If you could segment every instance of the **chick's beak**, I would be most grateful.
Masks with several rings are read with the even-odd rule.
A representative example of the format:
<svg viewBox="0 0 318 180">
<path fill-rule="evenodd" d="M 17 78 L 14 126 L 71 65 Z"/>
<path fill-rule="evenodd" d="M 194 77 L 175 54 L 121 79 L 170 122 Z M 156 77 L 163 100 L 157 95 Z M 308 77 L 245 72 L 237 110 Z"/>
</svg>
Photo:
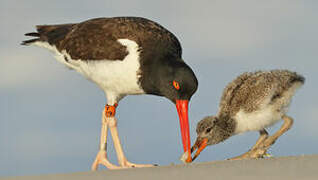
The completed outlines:
<svg viewBox="0 0 318 180">
<path fill-rule="evenodd" d="M 185 163 L 190 163 L 195 160 L 207 145 L 208 139 L 206 138 L 197 138 L 196 142 L 195 143 L 192 147 L 191 149 L 191 153 L 186 152 L 181 156 L 180 160 L 184 162 Z M 192 159 L 191 155 L 197 148 L 197 150 L 194 155 Z"/>
<path fill-rule="evenodd" d="M 206 138 L 200 139 L 202 138 L 197 138 L 196 142 L 195 143 L 193 147 L 192 145 L 191 152 L 192 153 L 197 149 L 198 149 L 192 159 L 193 162 L 199 155 L 207 145 L 208 139 Z"/>
</svg>

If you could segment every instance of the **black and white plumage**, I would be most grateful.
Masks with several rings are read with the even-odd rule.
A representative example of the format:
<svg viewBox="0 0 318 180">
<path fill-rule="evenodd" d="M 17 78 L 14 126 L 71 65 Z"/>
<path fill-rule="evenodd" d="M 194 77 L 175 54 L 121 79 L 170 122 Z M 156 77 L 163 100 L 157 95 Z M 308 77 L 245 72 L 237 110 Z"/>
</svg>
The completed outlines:
<svg viewBox="0 0 318 180">
<path fill-rule="evenodd" d="M 22 45 L 34 45 L 46 48 L 54 52 L 57 60 L 69 67 L 79 72 L 89 79 L 93 81 L 108 93 L 108 103 L 113 104 L 109 101 L 118 101 L 124 96 L 128 94 L 142 94 L 146 93 L 160 95 L 164 95 L 160 90 L 157 84 L 160 80 L 163 74 L 173 74 L 178 73 L 177 68 L 184 73 L 191 78 L 189 80 L 192 91 L 196 91 L 197 81 L 192 71 L 183 61 L 181 55 L 182 53 L 181 46 L 177 38 L 170 32 L 155 22 L 143 18 L 135 17 L 118 17 L 114 18 L 101 18 L 93 19 L 76 24 L 48 25 L 43 25 L 37 26 L 37 33 L 27 33 L 26 36 L 37 36 L 38 38 L 24 41 Z M 159 72 L 160 66 L 164 66 L 166 72 Z M 122 82 L 111 82 L 114 80 L 124 81 Z"/>
<path fill-rule="evenodd" d="M 201 120 L 197 125 L 197 139 L 192 151 L 196 148 L 199 149 L 194 158 L 196 158 L 199 154 L 207 145 L 211 145 L 219 143 L 234 135 L 250 131 L 259 131 L 261 136 L 255 146 L 248 152 L 240 156 L 233 158 L 234 159 L 263 157 L 270 145 L 274 143 L 276 139 L 291 127 L 293 120 L 286 115 L 292 97 L 297 89 L 303 85 L 305 80 L 304 77 L 294 72 L 286 70 L 273 70 L 271 71 L 261 71 L 250 73 L 243 73 L 230 83 L 227 86 L 224 90 L 220 103 L 219 110 L 216 116 L 209 116 Z M 284 120 L 284 124 L 280 130 L 272 136 L 268 137 L 268 134 L 265 129 L 282 119 Z"/>
<path fill-rule="evenodd" d="M 26 36 L 32 36 L 37 38 L 27 40 L 22 42 L 23 45 L 34 45 L 46 48 L 54 52 L 57 60 L 70 68 L 75 70 L 98 85 L 106 94 L 108 105 L 115 106 L 121 99 L 127 95 L 136 94 L 150 94 L 163 96 L 175 103 L 179 114 L 184 150 L 189 152 L 190 148 L 190 143 L 188 119 L 188 102 L 197 89 L 198 82 L 192 70 L 182 59 L 182 51 L 181 46 L 177 38 L 169 31 L 157 23 L 147 19 L 138 17 L 115 17 L 113 18 L 98 18 L 89 20 L 79 23 L 52 25 L 41 25 L 37 26 L 37 32 L 27 33 Z M 128 163 L 123 154 L 117 135 L 111 130 L 114 139 L 119 142 L 115 146 L 117 152 L 120 165 L 124 167 L 136 166 Z M 101 136 L 107 136 L 107 127 L 111 125 L 116 127 L 116 117 L 103 117 L 106 128 L 106 133 Z M 104 151 L 106 142 L 105 137 L 101 137 L 101 151 Z M 103 164 L 110 168 L 117 168 L 108 162 Z M 95 162 L 94 165 L 93 169 L 97 169 Z M 102 162 L 106 162 L 104 158 Z"/>
</svg>

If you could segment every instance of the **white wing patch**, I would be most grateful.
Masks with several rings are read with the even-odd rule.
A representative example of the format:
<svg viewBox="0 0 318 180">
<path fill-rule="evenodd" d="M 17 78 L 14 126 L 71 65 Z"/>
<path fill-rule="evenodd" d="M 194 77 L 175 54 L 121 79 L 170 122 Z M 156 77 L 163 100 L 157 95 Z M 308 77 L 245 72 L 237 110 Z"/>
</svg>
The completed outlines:
<svg viewBox="0 0 318 180">
<path fill-rule="evenodd" d="M 129 94 L 143 94 L 145 93 L 138 83 L 138 79 L 140 78 L 140 66 L 139 57 L 140 53 L 138 44 L 134 41 L 127 39 L 118 39 L 117 41 L 123 45 L 127 47 L 128 55 L 122 60 L 80 60 L 72 60 L 69 54 L 64 49 L 62 52 L 58 51 L 56 47 L 51 45 L 46 42 L 37 42 L 33 43 L 34 45 L 48 49 L 54 52 L 56 60 L 77 71 L 83 75 L 90 80 L 94 82 L 102 89 L 103 89 L 107 96 L 108 104 L 111 104 L 118 101 L 125 96 Z M 65 56 L 69 60 L 67 61 L 65 60 Z"/>
</svg>

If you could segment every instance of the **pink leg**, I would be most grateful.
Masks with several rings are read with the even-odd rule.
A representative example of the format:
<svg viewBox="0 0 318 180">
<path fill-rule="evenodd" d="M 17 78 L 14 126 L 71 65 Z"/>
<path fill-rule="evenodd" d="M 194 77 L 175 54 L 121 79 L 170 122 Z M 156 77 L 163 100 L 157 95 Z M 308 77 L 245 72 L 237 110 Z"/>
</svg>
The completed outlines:
<svg viewBox="0 0 318 180">
<path fill-rule="evenodd" d="M 270 146 L 274 144 L 277 139 L 283 134 L 286 132 L 292 127 L 293 123 L 293 119 L 290 117 L 286 115 L 285 115 L 281 118 L 285 121 L 284 122 L 282 126 L 274 135 L 270 136 L 263 141 L 258 147 L 258 149 L 261 149 L 265 151 L 269 149 Z"/>
<path fill-rule="evenodd" d="M 106 114 L 106 108 L 102 113 L 102 124 L 100 140 L 100 149 L 93 164 L 92 165 L 91 169 L 94 171 L 98 169 L 98 165 L 100 164 L 105 166 L 109 169 L 118 169 L 121 167 L 112 164 L 108 161 L 107 156 L 107 141 L 108 125 L 106 119 L 105 112 Z"/>
<path fill-rule="evenodd" d="M 260 136 L 255 145 L 247 152 L 243 154 L 229 159 L 230 160 L 236 160 L 252 158 L 258 158 L 254 156 L 256 155 L 254 154 L 259 153 L 258 146 L 262 143 L 268 138 L 268 134 L 266 130 L 264 129 L 263 129 L 259 131 L 260 135 Z M 265 151 L 264 154 L 266 153 Z"/>
<path fill-rule="evenodd" d="M 293 119 L 290 117 L 286 115 L 285 115 L 281 118 L 284 120 L 284 124 L 282 126 L 274 135 L 270 136 L 267 135 L 269 134 L 265 131 L 262 132 L 260 131 L 261 136 L 257 142 L 250 151 L 244 154 L 243 153 L 244 157 L 238 156 L 240 157 L 232 158 L 233 159 L 255 158 L 263 158 L 267 151 L 275 142 L 280 136 L 290 129 L 293 123 Z"/>
<path fill-rule="evenodd" d="M 152 167 L 155 165 L 147 164 L 135 164 L 128 161 L 123 152 L 122 148 L 118 134 L 117 125 L 117 119 L 114 117 L 107 117 L 108 124 L 110 128 L 111 133 L 114 144 L 118 159 L 118 163 L 124 168 L 139 167 Z"/>
<path fill-rule="evenodd" d="M 92 170 L 97 170 L 100 164 L 105 166 L 109 169 L 119 169 L 123 168 L 140 167 L 151 167 L 154 165 L 140 164 L 134 164 L 129 162 L 126 158 L 123 152 L 119 138 L 118 134 L 117 125 L 117 120 L 115 117 L 116 110 L 117 104 L 113 105 L 115 106 L 106 105 L 104 110 L 102 114 L 102 126 L 100 144 L 100 149 L 92 166 Z M 117 155 L 118 159 L 119 166 L 114 165 L 108 161 L 107 156 L 107 135 L 108 127 L 110 128 L 112 137 Z"/>
</svg>

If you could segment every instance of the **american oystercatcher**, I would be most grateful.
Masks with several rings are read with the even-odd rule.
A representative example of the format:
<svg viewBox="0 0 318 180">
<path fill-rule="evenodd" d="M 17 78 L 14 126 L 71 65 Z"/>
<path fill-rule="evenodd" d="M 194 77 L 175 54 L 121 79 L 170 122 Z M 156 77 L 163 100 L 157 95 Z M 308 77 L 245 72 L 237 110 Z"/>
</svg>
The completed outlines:
<svg viewBox="0 0 318 180">
<path fill-rule="evenodd" d="M 304 84 L 305 78 L 297 73 L 286 70 L 274 70 L 270 71 L 262 71 L 251 73 L 244 73 L 237 77 L 235 80 L 228 84 L 223 93 L 220 104 L 219 110 L 216 116 L 208 116 L 201 120 L 197 125 L 197 139 L 191 151 L 198 149 L 192 160 L 194 160 L 207 145 L 213 145 L 221 142 L 234 135 L 250 131 L 259 131 L 260 136 L 255 145 L 247 152 L 231 159 L 258 158 L 263 157 L 270 146 L 285 132 L 290 129 L 293 123 L 293 119 L 286 115 L 291 99 L 297 89 L 301 87 Z M 265 129 L 266 128 L 274 124 L 281 119 L 285 120 L 282 126 L 277 132 L 270 137 Z M 189 156 L 185 153 L 183 156 L 183 161 L 187 161 L 184 158 Z"/>
<path fill-rule="evenodd" d="M 42 25 L 36 26 L 38 32 L 27 33 L 26 36 L 32 36 L 37 38 L 28 40 L 22 42 L 23 45 L 34 45 L 46 48 L 54 52 L 57 60 L 68 67 L 77 71 L 96 84 L 105 92 L 107 99 L 107 104 L 102 114 L 102 124 L 100 144 L 100 149 L 92 166 L 92 170 L 96 170 L 99 164 L 104 165 L 110 169 L 114 169 L 132 167 L 147 167 L 153 165 L 139 165 L 128 162 L 124 155 L 117 132 L 117 120 L 115 116 L 117 104 L 121 99 L 127 95 L 138 94 L 151 94 L 165 97 L 172 101 L 176 106 L 180 121 L 181 132 L 184 152 L 188 152 L 190 158 L 190 143 L 188 113 L 188 102 L 197 89 L 198 83 L 195 75 L 191 69 L 183 60 L 181 56 L 182 52 L 181 46 L 177 38 L 169 31 L 157 23 L 147 19 L 139 17 L 115 17 L 111 18 L 101 18 L 91 19 L 80 23 L 51 25 Z M 107 145 L 107 132 L 109 126 L 120 166 L 113 165 L 108 161 L 106 149 Z"/>
</svg>

